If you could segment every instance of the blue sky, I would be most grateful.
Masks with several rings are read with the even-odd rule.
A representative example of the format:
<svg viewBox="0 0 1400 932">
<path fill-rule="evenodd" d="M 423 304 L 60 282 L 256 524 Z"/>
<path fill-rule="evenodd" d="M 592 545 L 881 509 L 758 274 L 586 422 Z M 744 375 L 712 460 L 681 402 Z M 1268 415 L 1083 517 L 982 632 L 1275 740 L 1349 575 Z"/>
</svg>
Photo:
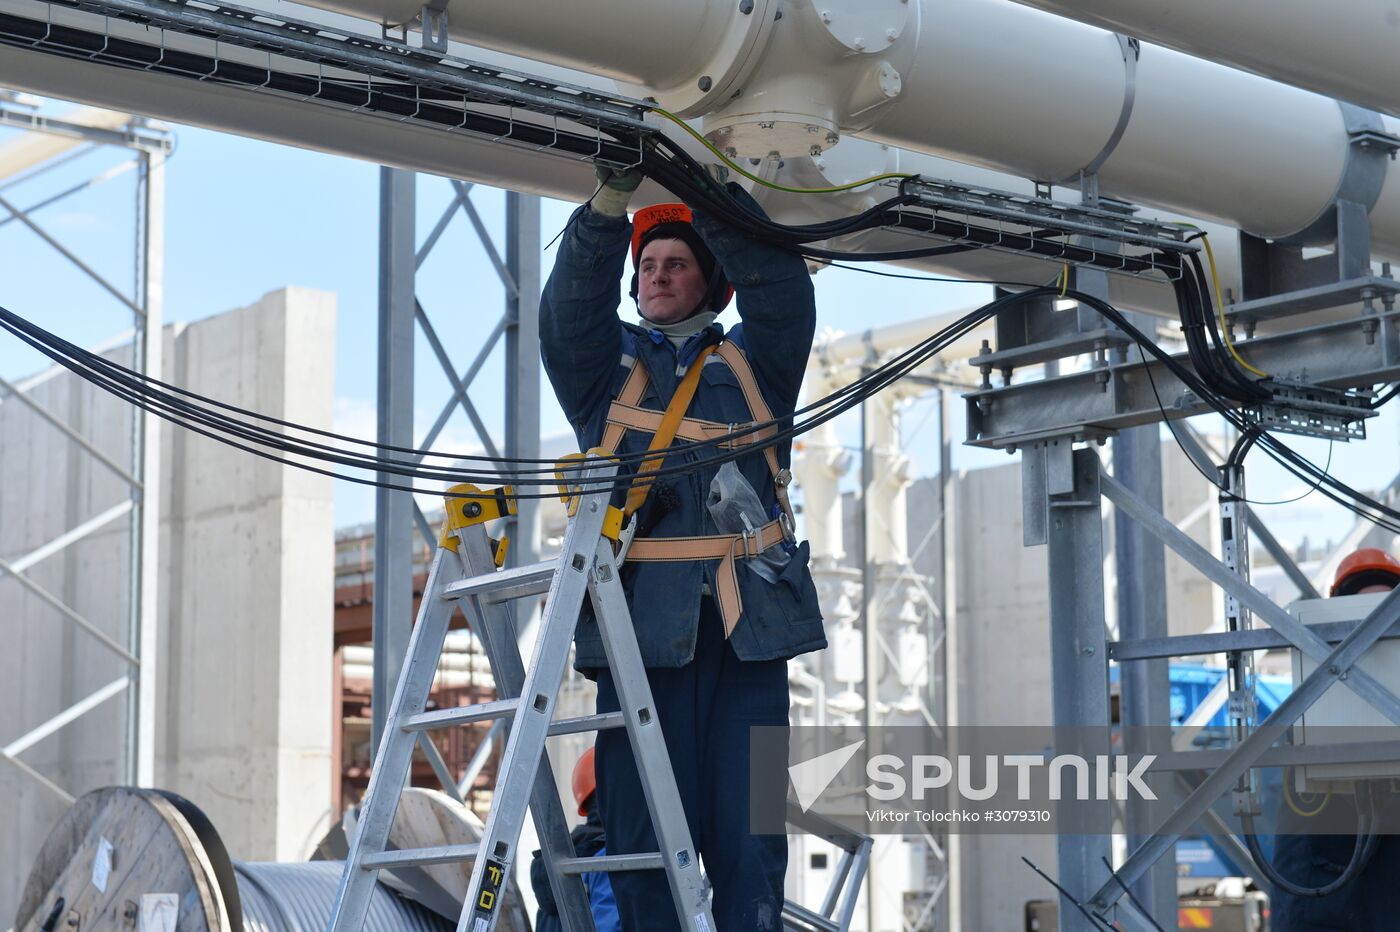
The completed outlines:
<svg viewBox="0 0 1400 932">
<path fill-rule="evenodd" d="M 371 164 L 188 127 L 176 127 L 177 149 L 167 167 L 165 320 L 190 321 L 243 305 L 288 284 L 334 291 L 338 303 L 336 421 L 338 429 L 372 437 L 374 403 L 378 168 Z M 0 223 L 0 304 L 78 342 L 94 343 L 130 325 L 126 310 L 18 222 Z M 418 275 L 418 295 L 460 368 L 465 366 L 500 313 L 503 289 L 460 213 Z M 820 326 L 849 332 L 981 303 L 991 295 L 984 285 L 905 282 L 829 268 L 816 276 Z M 37 212 L 33 218 L 114 284 L 129 292 L 133 276 L 131 223 L 135 173 L 127 173 Z M 1371 422 L 1372 440 L 1334 450 L 1333 471 L 1362 488 L 1383 486 L 1397 469 L 1395 417 L 1389 412 Z M 125 161 L 125 153 L 103 148 L 29 181 L 0 187 L 0 196 L 25 207 Z M 1263 511 L 1283 539 L 1340 535 L 1351 523 L 1339 510 L 1317 497 Z M 449 386 L 420 336 L 416 366 L 417 434 L 421 437 L 446 397 Z M 906 446 L 917 476 L 936 472 L 934 421 L 917 403 L 906 419 Z M 450 200 L 450 187 L 444 179 L 421 175 L 418 184 L 420 243 Z M 1290 498 L 1304 490 L 1261 457 L 1250 476 L 1251 494 L 1262 499 Z M 501 369 L 498 353 L 478 377 L 478 405 L 492 431 L 499 431 Z M 372 494 L 342 483 L 337 491 L 337 526 L 371 518 Z M 39 369 L 38 356 L 8 339 L 0 339 L 0 373 L 9 378 Z M 501 236 L 504 193 L 479 186 L 472 195 L 493 236 Z M 546 241 L 563 226 L 573 205 L 548 200 L 542 210 Z M 461 414 L 455 416 L 438 449 L 464 449 L 474 441 Z M 1005 456 L 960 446 L 954 465 L 968 468 L 1006 461 Z M 544 384 L 543 432 L 548 435 L 567 429 Z M 1297 441 L 1298 448 L 1323 463 L 1327 444 Z M 854 420 L 843 426 L 843 440 L 856 443 Z M 49 101 L 44 109 L 60 113 L 66 105 Z M 0 144 L 16 134 L 0 130 Z M 542 257 L 547 270 L 553 251 Z"/>
</svg>

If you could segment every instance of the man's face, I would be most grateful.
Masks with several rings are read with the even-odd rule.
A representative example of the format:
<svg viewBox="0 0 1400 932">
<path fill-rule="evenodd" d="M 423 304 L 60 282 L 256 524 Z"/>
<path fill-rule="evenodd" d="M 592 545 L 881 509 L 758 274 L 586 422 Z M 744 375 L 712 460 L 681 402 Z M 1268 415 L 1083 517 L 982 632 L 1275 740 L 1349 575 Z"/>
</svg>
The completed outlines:
<svg viewBox="0 0 1400 932">
<path fill-rule="evenodd" d="M 693 252 L 684 241 L 676 239 L 657 239 L 647 244 L 641 253 L 638 268 L 639 287 L 638 302 L 642 316 L 653 323 L 668 324 L 683 320 L 696 309 L 705 294 L 707 283 Z"/>
</svg>

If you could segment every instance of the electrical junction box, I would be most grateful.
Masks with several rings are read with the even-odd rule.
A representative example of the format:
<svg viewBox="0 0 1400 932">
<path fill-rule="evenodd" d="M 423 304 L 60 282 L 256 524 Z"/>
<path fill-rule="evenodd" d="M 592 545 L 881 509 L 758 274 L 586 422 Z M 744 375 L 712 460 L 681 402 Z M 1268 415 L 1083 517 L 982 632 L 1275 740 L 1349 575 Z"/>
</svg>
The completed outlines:
<svg viewBox="0 0 1400 932">
<path fill-rule="evenodd" d="M 1363 741 L 1389 740 L 1399 734 L 1394 723 L 1340 681 L 1334 684 L 1299 718 L 1294 727 L 1294 745 L 1314 747 Z M 1298 766 L 1294 770 L 1296 788 L 1301 792 L 1333 791 L 1350 792 L 1352 780 L 1400 778 L 1400 760 L 1392 761 Z M 1389 593 L 1359 595 L 1297 601 L 1287 611 L 1305 624 L 1362 621 Z M 1378 640 L 1357 664 L 1392 692 L 1400 693 L 1400 638 Z M 1294 688 L 1318 667 L 1318 662 L 1295 649 L 1291 653 Z M 1367 736 L 1360 729 L 1377 729 L 1374 734 Z"/>
</svg>

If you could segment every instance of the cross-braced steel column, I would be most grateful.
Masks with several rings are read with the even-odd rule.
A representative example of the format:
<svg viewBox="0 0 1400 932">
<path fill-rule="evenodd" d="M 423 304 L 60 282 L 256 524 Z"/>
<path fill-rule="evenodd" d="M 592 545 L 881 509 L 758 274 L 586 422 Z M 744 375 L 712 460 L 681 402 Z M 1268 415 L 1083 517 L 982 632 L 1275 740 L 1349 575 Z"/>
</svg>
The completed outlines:
<svg viewBox="0 0 1400 932">
<path fill-rule="evenodd" d="M 540 455 L 540 359 L 538 318 L 541 270 L 540 259 L 540 205 L 538 197 L 509 192 L 506 197 L 507 271 L 513 286 L 507 288 L 505 345 L 506 361 L 505 388 L 506 419 L 505 428 L 505 451 L 508 458 L 537 459 Z M 539 501 L 534 499 L 520 499 L 517 513 L 507 524 L 511 543 L 508 558 L 513 566 L 539 561 Z"/>
<path fill-rule="evenodd" d="M 378 443 L 431 451 L 457 409 L 464 413 L 487 455 L 532 459 L 540 456 L 538 301 L 540 288 L 540 198 L 506 193 L 506 246 L 498 248 L 471 198 L 472 185 L 451 181 L 452 197 L 422 245 L 416 247 L 416 175 L 386 168 L 381 170 L 380 205 L 380 262 Z M 437 546 L 432 525 L 408 492 L 380 489 L 376 495 L 375 591 L 373 619 L 374 659 L 372 738 L 377 749 L 388 704 L 402 665 L 412 622 L 414 531 L 429 550 Z M 459 212 L 466 218 L 505 291 L 505 309 L 500 319 L 487 331 L 470 364 L 459 370 L 417 294 L 416 274 Z M 414 432 L 414 342 L 420 332 L 451 387 L 449 396 L 421 440 Z M 499 446 L 473 398 L 472 384 L 497 345 L 505 342 L 504 386 L 493 397 L 504 399 L 503 425 L 504 447 Z M 511 539 L 507 559 L 513 564 L 538 561 L 539 508 L 534 500 L 522 500 L 505 533 Z M 452 773 L 434 745 L 423 736 L 419 743 L 449 795 L 471 784 L 486 755 L 479 753 L 463 778 Z M 408 486 L 411 478 L 380 473 L 380 480 Z M 394 458 L 411 463 L 410 455 L 400 453 Z"/>
<path fill-rule="evenodd" d="M 133 412 L 132 471 L 141 482 L 130 522 L 132 562 L 130 639 L 129 650 L 141 659 L 134 690 L 129 691 L 128 714 L 129 749 L 126 781 L 145 787 L 155 786 L 155 749 L 158 709 L 160 639 L 158 610 L 159 590 L 160 453 L 158 417 L 149 411 Z M 136 284 L 137 302 L 144 312 L 137 316 L 133 353 L 133 368 L 156 380 L 162 377 L 163 330 L 164 151 L 142 152 L 138 181 L 137 209 L 141 231 L 138 239 Z"/>
<path fill-rule="evenodd" d="M 416 176 L 409 171 L 380 168 L 380 239 L 377 419 L 377 443 L 407 449 L 413 447 L 413 365 L 415 326 L 415 218 Z M 376 494 L 373 615 L 372 620 L 374 655 L 372 686 L 372 756 L 376 753 L 391 695 L 407 650 L 413 617 L 413 499 L 411 493 L 378 488 Z M 404 477 L 380 472 L 379 481 L 407 485 Z"/>
<path fill-rule="evenodd" d="M 62 798 L 72 800 L 66 789 L 20 759 L 19 754 L 124 692 L 126 712 L 115 779 L 150 786 L 155 780 L 157 723 L 162 709 L 159 682 L 158 545 L 161 489 L 158 421 L 151 413 L 134 413 L 125 465 L 101 450 L 81 425 L 72 424 L 33 396 L 33 391 L 62 371 L 58 366 L 16 383 L 0 377 L 0 402 L 24 406 L 91 459 L 123 480 L 122 500 L 14 559 L 0 562 L 0 579 L 13 581 L 123 660 L 125 672 L 0 748 L 0 757 Z M 0 97 L 0 125 L 72 140 L 72 149 L 6 165 L 12 176 L 1 187 L 9 189 L 77 159 L 104 145 L 131 152 L 130 160 L 23 207 L 0 195 L 0 227 L 12 223 L 24 227 L 111 298 L 133 322 L 131 328 L 91 350 L 104 355 L 130 344 L 130 366 L 145 375 L 161 378 L 163 273 L 164 161 L 173 144 L 169 131 L 135 117 L 83 114 L 72 119 L 50 117 Z M 117 178 L 135 169 L 133 276 L 129 293 L 102 275 L 45 226 L 38 212 L 67 198 Z M 29 570 L 125 517 L 128 543 L 126 631 L 110 634 L 30 577 Z"/>
<path fill-rule="evenodd" d="M 1114 535 L 1117 575 L 1118 640 L 1167 637 L 1168 632 L 1164 546 L 1136 523 L 1115 512 Z M 1125 735 L 1125 751 L 1133 755 L 1157 752 L 1143 741 L 1146 735 L 1164 732 L 1163 725 L 1171 721 L 1168 660 L 1160 659 L 1120 665 L 1120 719 Z M 1157 511 L 1163 510 L 1161 441 L 1157 424 L 1126 430 L 1113 440 L 1114 476 Z M 1174 859 L 1165 858 L 1132 891 L 1147 912 L 1163 922 L 1175 915 L 1177 894 Z M 1130 851 L 1145 842 L 1154 825 L 1152 804 L 1133 795 L 1126 803 L 1126 829 Z M 1161 799 L 1170 797 L 1172 782 L 1171 775 L 1150 776 L 1148 783 Z"/>
<path fill-rule="evenodd" d="M 1048 552 L 1053 721 L 1054 725 L 1103 729 L 1101 747 L 1089 748 L 1087 740 L 1079 752 L 1109 754 L 1109 706 L 1104 605 L 1103 546 L 1099 458 L 1092 448 L 1069 453 L 1067 441 L 1049 455 L 1061 461 L 1048 469 Z M 1062 833 L 1057 837 L 1058 883 L 1075 896 L 1084 897 L 1108 877 L 1105 860 L 1111 857 L 1111 836 Z M 1060 928 L 1066 932 L 1087 932 L 1096 928 L 1076 904 L 1061 896 L 1059 912 Z"/>
</svg>

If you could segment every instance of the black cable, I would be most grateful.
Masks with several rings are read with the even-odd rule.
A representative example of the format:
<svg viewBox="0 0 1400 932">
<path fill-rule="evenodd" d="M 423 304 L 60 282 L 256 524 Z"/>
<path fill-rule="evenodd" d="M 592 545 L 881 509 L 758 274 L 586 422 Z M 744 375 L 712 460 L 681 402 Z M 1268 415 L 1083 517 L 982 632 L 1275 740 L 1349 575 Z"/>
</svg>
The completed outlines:
<svg viewBox="0 0 1400 932">
<path fill-rule="evenodd" d="M 1086 918 L 1097 927 L 1101 926 L 1112 932 L 1116 932 L 1115 928 L 1102 917 L 1088 911 L 1085 906 L 1081 903 L 1062 886 L 1026 857 L 1022 856 L 1022 861 L 1041 877 L 1051 884 L 1063 897 L 1073 903 Z"/>
<path fill-rule="evenodd" d="M 379 449 L 386 447 L 246 411 L 146 377 L 79 348 L 0 308 L 0 326 L 67 368 L 120 398 L 198 433 L 279 462 L 359 483 L 407 490 L 415 487 L 349 476 L 294 461 L 219 435 L 216 431 L 278 451 L 318 459 L 353 468 L 404 476 L 455 481 L 475 479 L 490 483 L 514 477 L 519 484 L 554 485 L 556 479 L 532 478 L 551 469 L 481 474 L 378 457 L 349 455 L 327 444 L 306 441 L 288 442 L 286 435 L 217 414 L 174 396 L 178 394 L 283 427 Z M 962 319 L 874 370 L 868 376 L 795 413 L 821 412 L 798 425 L 792 416 L 734 432 L 734 437 L 775 425 L 792 424 L 760 442 L 685 465 L 660 469 L 652 477 L 684 473 L 739 457 L 789 439 L 852 408 L 877 391 L 893 383 L 991 315 L 1008 301 L 1002 300 Z M 729 441 L 725 439 L 676 445 L 675 449 L 714 448 Z M 631 477 L 621 477 L 608 483 L 584 484 L 585 489 L 628 486 Z M 486 457 L 469 457 L 474 460 L 503 464 L 517 461 Z M 633 464 L 648 457 L 640 453 L 619 459 Z M 154 390 L 152 384 L 168 388 L 170 392 Z M 401 448 L 386 448 L 402 452 L 418 453 Z M 524 497 L 554 497 L 548 493 Z M 585 467 L 569 467 L 573 472 Z"/>
<path fill-rule="evenodd" d="M 1329 896 L 1357 879 L 1372 859 L 1381 833 L 1373 809 L 1370 786 L 1366 784 L 1363 792 L 1356 793 L 1358 814 L 1357 835 L 1351 858 L 1342 873 L 1325 885 L 1318 887 L 1307 887 L 1294 883 L 1281 875 L 1265 855 L 1255 833 L 1254 817 L 1246 813 L 1240 816 L 1247 847 L 1257 867 L 1274 886 L 1300 898 L 1318 898 Z"/>
<path fill-rule="evenodd" d="M 1101 860 L 1119 886 L 1127 896 L 1133 905 L 1151 924 L 1159 932 L 1164 932 L 1163 928 L 1140 903 L 1130 889 L 1113 869 L 1111 864 L 1107 858 L 1101 857 Z M 1176 904 L 1172 904 L 1173 909 Z"/>
</svg>

